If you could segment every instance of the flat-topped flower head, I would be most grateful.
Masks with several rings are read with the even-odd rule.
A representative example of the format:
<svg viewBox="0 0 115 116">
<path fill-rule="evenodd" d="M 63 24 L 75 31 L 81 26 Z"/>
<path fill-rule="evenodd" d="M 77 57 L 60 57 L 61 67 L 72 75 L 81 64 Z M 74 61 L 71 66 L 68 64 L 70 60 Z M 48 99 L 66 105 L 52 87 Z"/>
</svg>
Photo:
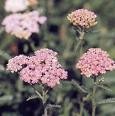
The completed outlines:
<svg viewBox="0 0 115 116">
<path fill-rule="evenodd" d="M 5 10 L 6 12 L 10 12 L 15 13 L 27 10 L 29 6 L 33 6 L 38 4 L 38 0 L 6 0 L 5 3 Z"/>
<path fill-rule="evenodd" d="M 9 60 L 7 67 L 7 71 L 8 70 L 12 72 L 18 72 L 21 80 L 30 84 L 41 83 L 46 85 L 52 88 L 58 84 L 60 84 L 60 80 L 65 79 L 67 79 L 67 72 L 63 69 L 61 65 L 58 61 L 57 57 L 57 53 L 49 49 L 45 48 L 37 51 L 36 51 L 34 55 L 29 57 L 25 56 L 26 57 L 22 56 L 21 58 L 21 56 L 17 56 Z M 23 61 L 22 57 L 23 58 L 24 57 L 24 61 Z"/>
<path fill-rule="evenodd" d="M 29 4 L 28 0 L 6 0 L 5 3 L 5 10 L 8 12 L 13 12 L 14 13 L 26 10 L 27 9 Z"/>
<path fill-rule="evenodd" d="M 112 60 L 109 56 L 107 52 L 102 50 L 99 48 L 90 48 L 87 52 L 83 54 L 76 65 L 76 68 L 79 69 L 80 69 L 82 75 L 85 75 L 87 77 L 95 76 L 99 76 L 100 74 L 104 74 L 108 71 L 111 71 L 115 69 L 115 61 Z"/>
<path fill-rule="evenodd" d="M 10 34 L 13 35 L 14 35 L 19 38 L 22 39 L 22 38 L 24 39 L 28 39 L 32 34 L 33 33 L 39 33 L 39 25 L 45 23 L 46 19 L 46 17 L 45 16 L 41 16 L 38 11 L 31 11 L 33 12 L 21 13 L 15 13 L 8 16 L 3 20 L 2 24 L 5 28 L 5 31 Z"/>
<path fill-rule="evenodd" d="M 80 9 L 76 10 L 72 12 L 69 14 L 68 14 L 67 18 L 73 26 L 75 26 L 79 27 L 83 29 L 89 29 L 91 27 L 95 26 L 97 24 L 96 17 L 97 17 L 95 13 L 86 9 Z"/>
</svg>

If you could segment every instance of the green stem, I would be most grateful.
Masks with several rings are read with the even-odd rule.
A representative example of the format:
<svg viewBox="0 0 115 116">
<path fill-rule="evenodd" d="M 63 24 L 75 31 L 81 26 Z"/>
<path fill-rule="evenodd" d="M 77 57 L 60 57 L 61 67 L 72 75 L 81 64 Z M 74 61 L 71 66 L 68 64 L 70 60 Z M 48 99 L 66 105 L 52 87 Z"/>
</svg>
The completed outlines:
<svg viewBox="0 0 115 116">
<path fill-rule="evenodd" d="M 96 106 L 95 95 L 96 97 L 96 86 L 95 83 L 93 87 L 92 98 L 92 116 L 95 116 Z M 96 80 L 94 78 L 94 84 Z"/>
<path fill-rule="evenodd" d="M 46 92 L 44 87 L 42 87 L 42 96 L 43 100 L 42 100 L 44 108 L 44 112 L 43 116 L 48 116 L 47 105 L 46 106 L 47 96 L 47 90 Z"/>
<path fill-rule="evenodd" d="M 75 48 L 75 52 L 77 52 L 77 51 L 81 45 L 84 38 L 84 36 L 85 32 L 83 31 L 78 33 L 80 34 L 78 42 Z"/>
<path fill-rule="evenodd" d="M 44 89 L 42 87 L 42 94 L 43 100 L 43 104 L 45 104 L 46 100 L 46 95 Z"/>
<path fill-rule="evenodd" d="M 45 91 L 43 87 L 42 90 L 42 95 L 33 85 L 32 87 L 37 95 L 42 101 L 44 108 L 44 112 L 43 116 L 48 116 L 47 107 L 46 103 L 47 99 L 47 95 L 46 95 L 48 91 Z"/>
<path fill-rule="evenodd" d="M 75 51 L 76 53 L 79 48 L 82 42 L 82 41 L 83 40 L 79 39 L 77 44 L 75 48 Z"/>
<path fill-rule="evenodd" d="M 79 39 L 82 40 L 84 39 L 84 36 L 85 32 L 83 31 L 81 32 L 80 33 Z"/>
<path fill-rule="evenodd" d="M 83 112 L 84 104 L 82 100 L 80 103 L 80 116 L 83 116 Z"/>
<path fill-rule="evenodd" d="M 48 116 L 48 114 L 47 107 L 45 107 L 43 116 Z"/>
<path fill-rule="evenodd" d="M 32 87 L 37 95 L 42 101 L 43 103 L 43 97 L 39 91 L 37 91 L 37 90 L 33 85 Z"/>
</svg>

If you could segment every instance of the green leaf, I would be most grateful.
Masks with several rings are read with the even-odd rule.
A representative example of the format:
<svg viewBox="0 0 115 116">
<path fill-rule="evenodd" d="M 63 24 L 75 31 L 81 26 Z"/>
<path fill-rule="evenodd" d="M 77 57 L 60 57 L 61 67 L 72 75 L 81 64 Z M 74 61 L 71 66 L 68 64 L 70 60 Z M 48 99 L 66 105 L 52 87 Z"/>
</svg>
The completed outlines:
<svg viewBox="0 0 115 116">
<path fill-rule="evenodd" d="M 49 104 L 46 106 L 49 108 L 61 108 L 61 105 L 57 105 L 53 104 L 55 105 Z"/>
<path fill-rule="evenodd" d="M 9 103 L 13 101 L 13 96 L 11 95 L 3 95 L 5 96 L 1 96 L 0 99 L 0 105 L 8 104 Z"/>
<path fill-rule="evenodd" d="M 12 57 L 4 51 L 0 50 L 0 56 L 7 60 L 8 60 Z"/>
<path fill-rule="evenodd" d="M 103 89 L 107 91 L 112 92 L 112 91 L 109 87 L 102 85 L 96 84 L 96 86 Z"/>
<path fill-rule="evenodd" d="M 115 103 L 115 98 L 109 98 L 107 99 L 102 100 L 96 103 L 98 104 L 96 105 L 107 104 Z"/>
<path fill-rule="evenodd" d="M 88 93 L 86 89 L 79 85 L 76 81 L 72 80 L 72 82 L 71 80 L 72 84 L 76 86 L 78 90 L 82 92 L 83 93 Z"/>
<path fill-rule="evenodd" d="M 26 101 L 27 101 L 38 98 L 38 96 L 36 95 L 32 95 L 34 96 L 30 96 Z"/>
<path fill-rule="evenodd" d="M 1 71 L 5 71 L 5 67 L 1 65 L 0 64 L 0 69 Z"/>
<path fill-rule="evenodd" d="M 38 92 L 34 86 L 32 86 L 32 87 L 39 98 L 43 100 L 43 97 L 39 91 Z"/>
</svg>

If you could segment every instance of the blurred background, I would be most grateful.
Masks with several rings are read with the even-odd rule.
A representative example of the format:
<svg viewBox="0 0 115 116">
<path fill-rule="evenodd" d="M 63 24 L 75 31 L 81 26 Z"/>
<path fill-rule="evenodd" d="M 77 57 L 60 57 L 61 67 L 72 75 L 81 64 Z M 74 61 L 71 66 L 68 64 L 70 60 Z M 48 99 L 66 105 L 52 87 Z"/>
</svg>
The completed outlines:
<svg viewBox="0 0 115 116">
<path fill-rule="evenodd" d="M 39 3 L 36 9 L 41 10 L 43 15 L 47 16 L 47 20 L 46 24 L 42 26 L 39 34 L 33 34 L 29 40 L 19 39 L 9 35 L 5 33 L 1 25 L 0 30 L 0 116 L 41 116 L 43 112 L 43 108 L 40 100 L 36 99 L 29 101 L 25 100 L 34 93 L 33 89 L 27 84 L 20 81 L 17 74 L 11 74 L 5 70 L 6 65 L 9 59 L 19 54 L 24 54 L 28 55 L 34 53 L 32 52 L 36 50 L 45 47 L 51 48 L 59 53 L 59 59 L 61 63 L 65 68 L 68 72 L 69 76 L 68 81 L 76 80 L 80 85 L 81 81 L 86 85 L 89 91 L 92 83 L 90 79 L 84 79 L 82 81 L 79 73 L 75 70 L 75 65 L 77 54 L 75 51 L 76 44 L 77 44 L 75 31 L 70 25 L 66 17 L 68 13 L 76 9 L 82 8 L 86 8 L 92 10 L 97 14 L 98 18 L 98 23 L 96 27 L 91 31 L 86 34 L 84 38 L 85 38 L 83 45 L 85 51 L 91 47 L 99 47 L 107 51 L 114 60 L 115 58 L 115 0 L 57 0 L 39 0 Z M 81 93 L 77 87 L 67 82 L 63 82 L 60 86 L 55 87 L 54 89 L 49 92 L 50 97 L 49 98 L 49 102 L 58 104 L 62 105 L 60 109 L 55 109 L 51 112 L 51 116 L 77 116 L 79 109 L 80 97 Z M 96 98 L 98 102 L 98 100 L 115 96 L 115 72 L 111 72 L 104 75 L 105 79 L 104 83 L 110 87 L 112 91 L 106 91 L 102 89 L 98 89 L 96 94 L 97 94 Z M 96 116 L 115 116 L 115 104 L 103 104 L 97 107 Z M 4 9 L 4 4 L 5 0 L 0 0 L 0 23 L 7 14 Z M 85 105 L 84 116 L 91 116 L 91 103 L 86 101 Z"/>
</svg>

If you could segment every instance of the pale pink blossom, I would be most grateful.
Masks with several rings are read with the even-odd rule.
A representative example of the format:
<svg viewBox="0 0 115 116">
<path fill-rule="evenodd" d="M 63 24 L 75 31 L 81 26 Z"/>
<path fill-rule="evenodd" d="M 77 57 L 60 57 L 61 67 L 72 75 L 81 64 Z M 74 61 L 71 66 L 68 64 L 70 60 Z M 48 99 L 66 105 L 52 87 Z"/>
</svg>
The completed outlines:
<svg viewBox="0 0 115 116">
<path fill-rule="evenodd" d="M 90 48 L 87 52 L 83 54 L 76 65 L 76 68 L 79 69 L 80 69 L 82 75 L 85 75 L 86 77 L 97 76 L 101 74 L 105 74 L 107 71 L 111 71 L 115 69 L 115 61 L 112 60 L 109 56 L 107 52 L 102 50 L 99 48 Z"/>
<path fill-rule="evenodd" d="M 29 4 L 28 0 L 6 0 L 5 3 L 5 10 L 8 12 L 13 12 L 14 13 L 26 10 L 27 9 Z"/>
<path fill-rule="evenodd" d="M 30 84 L 41 83 L 46 85 L 50 87 L 53 87 L 57 85 L 58 84 L 60 84 L 60 80 L 65 79 L 67 79 L 67 72 L 63 69 L 61 65 L 58 61 L 57 57 L 57 53 L 49 49 L 43 48 L 45 49 L 37 50 L 33 56 L 27 57 L 27 59 L 23 61 L 23 59 L 20 60 L 20 57 L 19 59 L 17 58 L 21 56 L 17 56 L 13 58 L 10 61 L 9 59 L 7 70 L 10 70 L 12 72 L 19 72 L 20 78 L 22 80 L 25 82 L 29 83 Z M 24 64 L 23 66 L 21 65 Z"/>
<path fill-rule="evenodd" d="M 95 13 L 86 9 L 79 9 L 77 10 L 76 10 L 72 12 L 69 14 L 68 14 L 67 18 L 70 22 L 71 23 L 75 26 L 78 26 L 84 29 L 87 29 L 97 24 L 96 17 L 97 17 Z"/>
<path fill-rule="evenodd" d="M 22 13 L 18 13 L 12 14 L 8 16 L 3 20 L 2 24 L 5 28 L 6 32 L 12 35 L 14 35 L 19 38 L 22 39 L 22 38 L 24 39 L 28 39 L 32 34 L 33 33 L 39 33 L 40 24 L 41 24 L 45 23 L 46 19 L 46 17 L 44 16 L 40 16 L 39 12 L 37 11 L 31 11 L 33 12 Z"/>
</svg>

